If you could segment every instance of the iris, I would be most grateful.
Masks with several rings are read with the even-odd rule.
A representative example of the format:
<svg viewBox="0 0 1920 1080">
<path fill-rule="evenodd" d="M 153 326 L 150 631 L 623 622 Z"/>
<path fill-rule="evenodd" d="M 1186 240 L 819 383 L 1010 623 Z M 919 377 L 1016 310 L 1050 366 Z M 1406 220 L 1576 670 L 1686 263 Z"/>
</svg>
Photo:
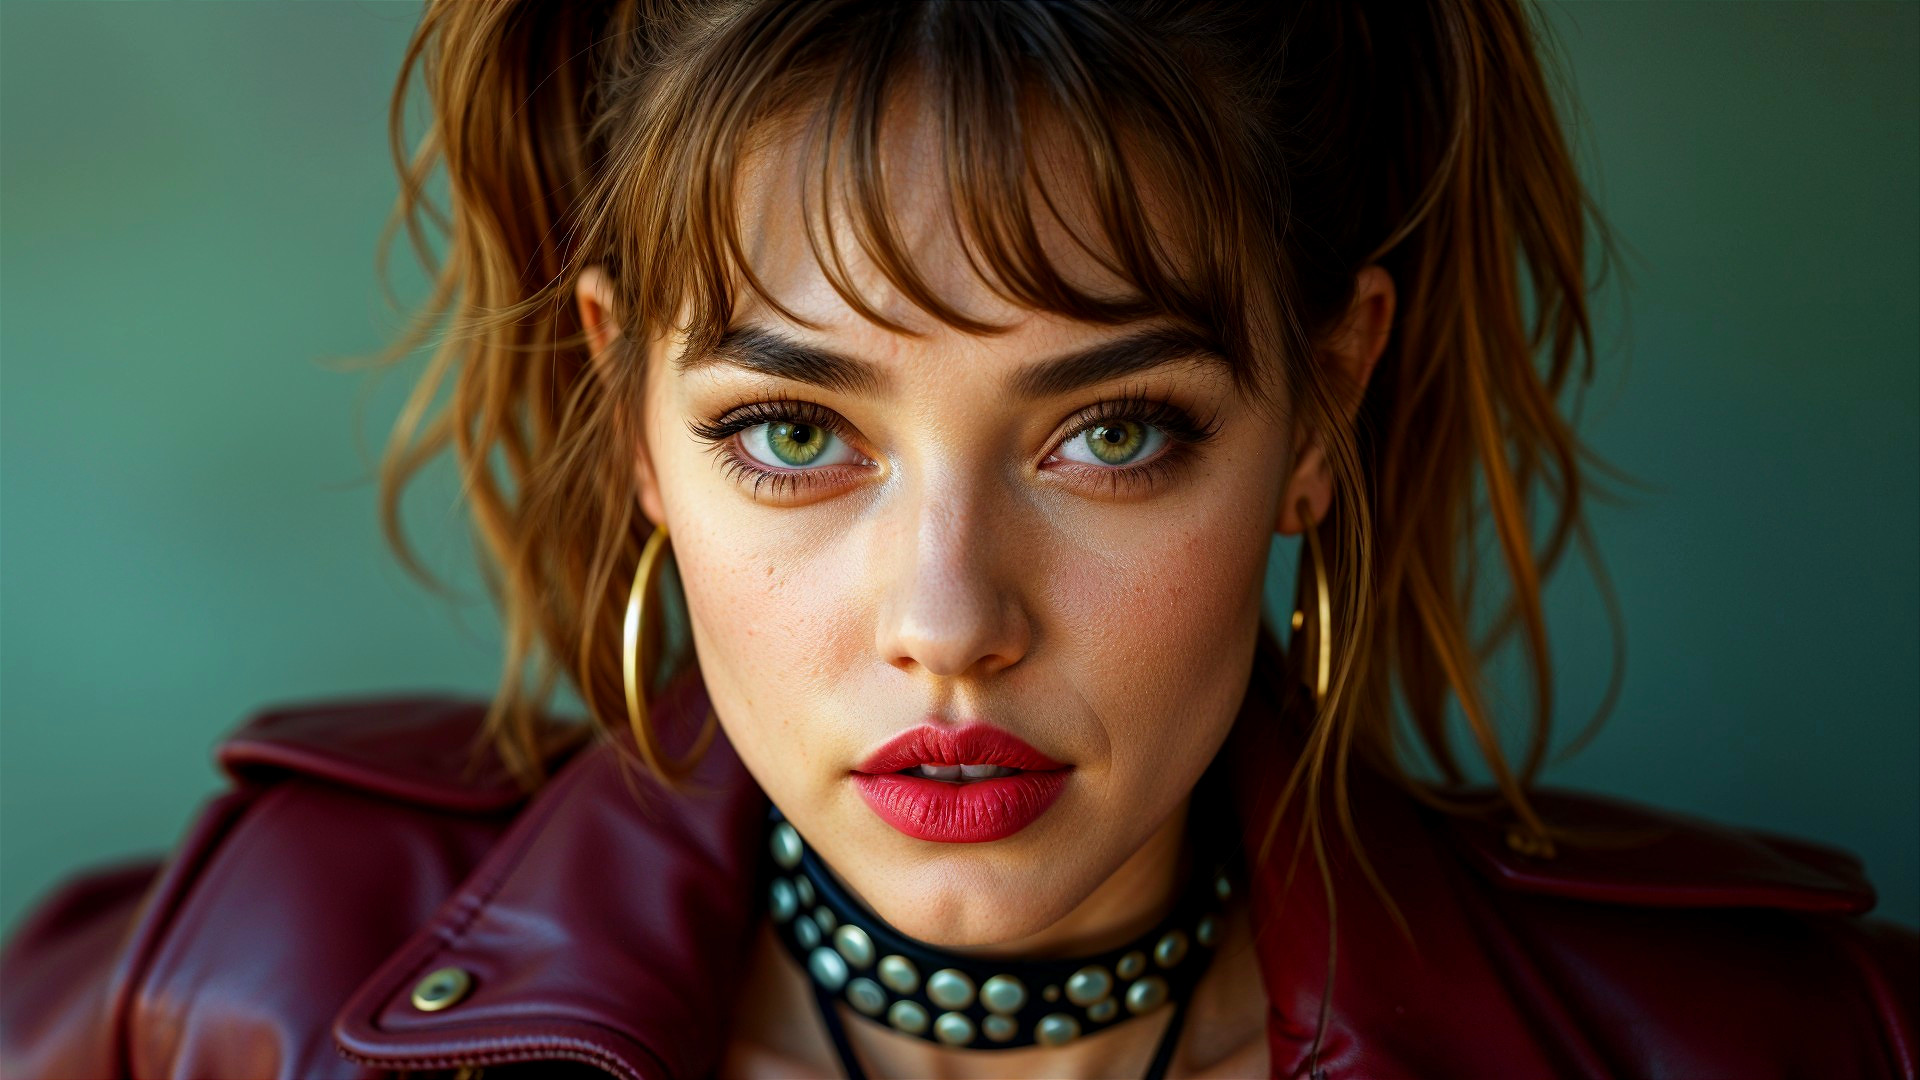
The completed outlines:
<svg viewBox="0 0 1920 1080">
<path fill-rule="evenodd" d="M 1136 420 L 1113 420 L 1090 426 L 1063 446 L 1063 456 L 1089 463 L 1119 466 L 1150 456 L 1159 449 L 1167 436 L 1156 427 Z M 1073 451 L 1083 446 L 1092 459 L 1077 456 Z"/>
<path fill-rule="evenodd" d="M 782 421 L 759 425 L 746 431 L 743 439 L 751 456 L 767 464 L 798 468 L 816 463 L 838 439 L 828 429 L 814 424 Z"/>
</svg>

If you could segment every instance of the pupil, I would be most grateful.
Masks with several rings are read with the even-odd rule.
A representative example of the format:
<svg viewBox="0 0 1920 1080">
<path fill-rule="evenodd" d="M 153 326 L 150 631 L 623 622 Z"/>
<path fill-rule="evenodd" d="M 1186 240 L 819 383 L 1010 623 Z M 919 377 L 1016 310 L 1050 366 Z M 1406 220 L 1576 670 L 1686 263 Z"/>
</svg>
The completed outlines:
<svg viewBox="0 0 1920 1080">
<path fill-rule="evenodd" d="M 811 441 L 813 434 L 813 429 L 808 425 L 791 425 L 788 434 L 789 439 L 794 442 L 803 445 Z"/>
<path fill-rule="evenodd" d="M 1125 437 L 1123 433 L 1117 429 L 1112 427 L 1106 427 L 1101 429 L 1099 437 L 1105 441 L 1116 445 L 1124 441 Z"/>
</svg>

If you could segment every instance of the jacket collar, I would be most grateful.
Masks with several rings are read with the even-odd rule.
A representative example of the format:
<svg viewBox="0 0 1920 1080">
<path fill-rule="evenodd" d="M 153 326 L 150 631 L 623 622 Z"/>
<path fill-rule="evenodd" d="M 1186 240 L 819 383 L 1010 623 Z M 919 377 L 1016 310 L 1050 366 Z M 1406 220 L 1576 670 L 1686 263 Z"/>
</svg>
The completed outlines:
<svg viewBox="0 0 1920 1080">
<path fill-rule="evenodd" d="M 560 1058 L 580 1061 L 633 1080 L 708 1076 L 716 1070 L 759 909 L 756 871 L 766 812 L 764 796 L 721 734 L 699 766 L 688 791 L 670 796 L 634 773 L 610 742 L 577 754 L 535 797 L 473 873 L 420 930 L 361 986 L 336 1017 L 335 1040 L 348 1057 L 386 1069 L 420 1069 Z M 1275 1062 L 1309 1059 L 1325 964 L 1325 901 L 1317 874 L 1308 866 L 1289 884 L 1272 872 L 1251 879 L 1254 909 L 1284 912 L 1259 947 L 1272 1012 L 1269 1027 Z M 1255 677 L 1228 752 L 1259 767 L 1231 772 L 1249 845 L 1257 845 L 1271 806 L 1259 798 L 1298 747 L 1283 735 L 1281 687 Z M 412 991 L 430 972 L 457 967 L 472 980 L 466 997 L 440 1012 L 423 1012 L 412 1005 Z M 683 729 L 709 705 L 698 676 L 678 680 L 655 705 L 656 721 Z"/>
<path fill-rule="evenodd" d="M 575 756 L 539 793 L 465 882 L 425 925 L 363 984 L 336 1017 L 334 1039 L 347 1056 L 388 1069 L 420 1069 L 550 1059 L 574 1059 L 631 1079 L 712 1075 L 745 962 L 757 890 L 752 887 L 767 801 L 723 737 L 718 736 L 684 792 L 670 797 L 638 777 L 613 745 L 603 742 Z M 450 967 L 467 972 L 472 989 L 450 1008 L 424 1013 L 411 1004 L 412 990 L 427 973 Z M 656 716 L 669 725 L 706 714 L 705 691 L 696 677 L 679 681 L 655 703 Z M 690 800 L 690 805 L 668 806 L 668 798 Z"/>
<path fill-rule="evenodd" d="M 757 875 L 767 801 L 722 734 L 683 791 L 672 796 L 635 774 L 615 746 L 604 742 L 575 756 L 526 807 L 458 891 L 352 995 L 335 1020 L 335 1041 L 350 1058 L 387 1069 L 424 1069 L 560 1058 L 582 1061 L 631 1080 L 710 1076 L 717 1068 L 760 908 Z M 1537 864 L 1504 849 L 1491 830 L 1431 812 L 1372 769 L 1351 769 L 1350 800 L 1369 864 L 1362 866 L 1328 816 L 1324 881 L 1311 847 L 1296 847 L 1305 800 L 1296 793 L 1274 828 L 1273 855 L 1248 874 L 1274 1076 L 1447 1076 L 1500 1046 L 1502 1070 L 1524 1075 L 1603 1074 L 1608 1068 L 1575 1019 L 1562 1014 L 1513 928 L 1514 893 L 1655 906 L 1754 905 L 1857 911 L 1872 905 L 1871 891 L 1842 854 L 1775 847 L 1742 831 L 1687 824 L 1659 843 Z M 1304 694 L 1277 657 L 1262 651 L 1227 749 L 1245 851 L 1260 851 L 1273 816 L 1276 783 L 1305 749 Z M 1553 795 L 1559 813 L 1626 828 L 1674 821 L 1603 800 Z M 429 973 L 451 966 L 471 976 L 471 990 L 451 1008 L 424 1013 L 411 1004 L 412 989 Z M 708 702 L 696 672 L 662 693 L 655 717 L 682 728 L 705 714 Z M 1399 909 L 1390 911 L 1368 879 L 1368 865 Z"/>
</svg>

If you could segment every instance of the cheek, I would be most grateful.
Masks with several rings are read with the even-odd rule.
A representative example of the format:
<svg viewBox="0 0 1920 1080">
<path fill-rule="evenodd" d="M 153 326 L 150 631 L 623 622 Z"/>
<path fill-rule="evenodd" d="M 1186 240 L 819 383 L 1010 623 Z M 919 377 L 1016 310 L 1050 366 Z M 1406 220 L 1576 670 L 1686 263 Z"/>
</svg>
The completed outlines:
<svg viewBox="0 0 1920 1080">
<path fill-rule="evenodd" d="M 1252 636 L 1257 626 L 1270 532 L 1240 504 L 1226 501 L 1143 533 L 1152 540 L 1098 558 L 1086 552 L 1056 565 L 1051 597 L 1080 690 L 1110 730 L 1117 769 L 1169 772 L 1158 765 L 1206 750 L 1230 722 L 1243 690 Z M 1206 725 L 1218 721 L 1219 732 L 1208 732 Z"/>
<path fill-rule="evenodd" d="M 820 714 L 819 706 L 857 660 L 861 644 L 871 645 L 871 633 L 860 634 L 853 588 L 860 582 L 859 566 L 846 562 L 845 546 L 808 535 L 790 521 L 774 522 L 765 515 L 736 515 L 723 495 L 706 505 L 685 505 L 686 541 L 675 531 L 675 550 L 696 647 L 716 709 L 727 721 L 728 737 L 750 761 L 776 749 L 785 761 L 805 760 L 818 740 L 799 738 L 795 728 Z"/>
<path fill-rule="evenodd" d="M 688 412 L 666 384 L 650 385 L 649 431 L 657 434 L 650 442 L 693 641 L 712 701 L 735 748 L 749 761 L 770 757 L 799 765 L 813 756 L 816 740 L 799 738 L 798 726 L 817 713 L 821 689 L 834 685 L 833 672 L 845 670 L 860 639 L 849 624 L 852 608 L 843 593 L 861 580 L 857 566 L 835 566 L 845 556 L 831 535 L 814 535 L 800 515 L 773 515 L 744 501 L 720 473 L 704 445 L 679 437 L 657 437 L 683 429 Z"/>
<path fill-rule="evenodd" d="M 861 637 L 856 628 L 863 563 L 849 545 L 835 543 L 833 536 L 812 536 L 789 521 L 771 521 L 763 515 L 739 521 L 729 528 L 724 514 L 717 514 L 682 568 L 690 606 L 713 642 L 739 664 L 761 664 L 761 674 L 806 686 L 828 680 L 836 669 L 842 671 Z"/>
</svg>

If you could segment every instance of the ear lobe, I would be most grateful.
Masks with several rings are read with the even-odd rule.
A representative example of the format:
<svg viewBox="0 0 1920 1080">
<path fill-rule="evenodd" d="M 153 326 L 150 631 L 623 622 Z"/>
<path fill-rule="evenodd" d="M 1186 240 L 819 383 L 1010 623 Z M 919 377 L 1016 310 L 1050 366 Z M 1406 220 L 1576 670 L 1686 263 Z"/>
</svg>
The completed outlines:
<svg viewBox="0 0 1920 1080">
<path fill-rule="evenodd" d="M 1390 275 L 1378 265 L 1368 265 L 1357 274 L 1353 298 L 1341 322 L 1316 349 L 1316 360 L 1325 367 L 1335 388 L 1346 391 L 1340 404 L 1344 421 L 1351 423 L 1358 411 L 1368 383 L 1390 337 L 1396 301 L 1395 287 Z M 1297 507 L 1304 498 L 1314 522 L 1323 520 L 1333 501 L 1334 481 L 1330 463 L 1318 431 L 1296 432 L 1301 441 L 1283 492 L 1276 531 L 1289 536 L 1301 533 L 1305 526 Z"/>
</svg>

